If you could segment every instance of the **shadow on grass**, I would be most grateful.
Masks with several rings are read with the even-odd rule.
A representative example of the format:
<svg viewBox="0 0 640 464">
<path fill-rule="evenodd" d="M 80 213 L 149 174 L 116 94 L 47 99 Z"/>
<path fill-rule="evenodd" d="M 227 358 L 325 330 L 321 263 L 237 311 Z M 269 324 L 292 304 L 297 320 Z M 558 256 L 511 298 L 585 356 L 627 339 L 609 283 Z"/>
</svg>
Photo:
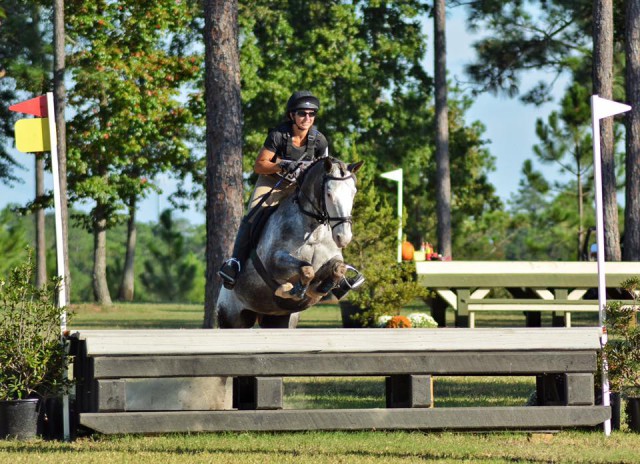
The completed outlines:
<svg viewBox="0 0 640 464">
<path fill-rule="evenodd" d="M 286 409 L 305 408 L 309 409 L 372 408 L 385 408 L 385 377 L 353 377 L 349 378 L 337 377 L 295 377 L 284 380 L 284 403 Z M 436 407 L 472 407 L 495 406 L 524 406 L 535 389 L 535 377 L 434 377 L 434 398 Z"/>
</svg>

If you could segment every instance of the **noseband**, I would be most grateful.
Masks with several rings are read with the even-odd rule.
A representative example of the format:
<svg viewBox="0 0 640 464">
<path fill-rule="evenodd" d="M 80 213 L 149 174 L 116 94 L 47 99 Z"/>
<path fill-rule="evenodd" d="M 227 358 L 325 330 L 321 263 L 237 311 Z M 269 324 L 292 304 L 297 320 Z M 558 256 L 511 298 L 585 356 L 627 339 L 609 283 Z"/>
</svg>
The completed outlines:
<svg viewBox="0 0 640 464">
<path fill-rule="evenodd" d="M 352 224 L 352 216 L 339 216 L 333 217 L 329 215 L 326 205 L 326 188 L 327 182 L 332 180 L 341 181 L 352 179 L 355 181 L 355 177 L 352 172 L 348 177 L 338 177 L 325 174 L 323 175 L 322 184 L 322 189 L 320 206 L 317 206 L 304 192 L 301 187 L 298 188 L 297 201 L 300 211 L 305 215 L 314 218 L 319 224 L 327 225 L 332 229 L 344 223 Z M 308 204 L 312 207 L 314 211 L 307 211 L 300 200 L 300 194 Z"/>
</svg>

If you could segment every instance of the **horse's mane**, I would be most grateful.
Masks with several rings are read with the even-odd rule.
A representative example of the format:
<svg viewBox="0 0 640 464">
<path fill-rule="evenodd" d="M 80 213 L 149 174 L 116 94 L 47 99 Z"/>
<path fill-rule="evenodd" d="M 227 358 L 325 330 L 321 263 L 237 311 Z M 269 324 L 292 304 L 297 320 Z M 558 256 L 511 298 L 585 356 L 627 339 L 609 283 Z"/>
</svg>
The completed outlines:
<svg viewBox="0 0 640 464">
<path fill-rule="evenodd" d="M 324 157 L 318 158 L 311 162 L 308 168 L 304 170 L 300 177 L 298 179 L 298 188 L 301 188 L 305 181 L 307 176 L 312 170 L 319 162 L 325 162 L 328 158 L 332 164 L 337 164 L 340 169 L 340 176 L 345 177 L 348 172 L 348 168 L 346 164 L 341 160 L 337 158 L 329 156 L 330 157 Z"/>
</svg>

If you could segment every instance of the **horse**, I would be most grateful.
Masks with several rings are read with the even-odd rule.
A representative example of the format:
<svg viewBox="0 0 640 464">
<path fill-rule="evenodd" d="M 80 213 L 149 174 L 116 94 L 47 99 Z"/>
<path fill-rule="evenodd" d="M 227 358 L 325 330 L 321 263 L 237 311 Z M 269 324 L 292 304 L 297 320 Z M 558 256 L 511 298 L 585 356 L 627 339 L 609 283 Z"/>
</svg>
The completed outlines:
<svg viewBox="0 0 640 464">
<path fill-rule="evenodd" d="M 251 328 L 257 322 L 261 328 L 296 328 L 299 317 L 299 313 L 317 303 L 342 281 L 350 267 L 344 263 L 341 250 L 348 245 L 352 238 L 351 226 L 353 202 L 357 190 L 355 173 L 359 170 L 363 162 L 348 165 L 333 157 L 323 157 L 310 164 L 300 177 L 295 192 L 280 203 L 266 221 L 258 242 L 246 263 L 233 290 L 222 287 L 216 305 L 218 324 L 219 328 Z"/>
</svg>

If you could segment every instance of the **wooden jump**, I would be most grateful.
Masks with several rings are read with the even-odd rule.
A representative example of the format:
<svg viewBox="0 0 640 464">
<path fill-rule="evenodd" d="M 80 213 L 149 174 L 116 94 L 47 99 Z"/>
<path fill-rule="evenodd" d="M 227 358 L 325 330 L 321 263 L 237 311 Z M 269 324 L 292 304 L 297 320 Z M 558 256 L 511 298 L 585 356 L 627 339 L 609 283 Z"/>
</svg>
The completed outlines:
<svg viewBox="0 0 640 464">
<path fill-rule="evenodd" d="M 598 425 L 609 417 L 610 409 L 594 404 L 594 378 L 600 333 L 598 328 L 569 329 L 565 328 L 523 329 L 359 329 L 241 330 L 153 330 L 81 331 L 72 336 L 72 351 L 75 355 L 74 374 L 77 379 L 76 406 L 81 426 L 103 433 L 150 433 L 211 431 L 413 429 L 428 430 L 457 429 L 461 430 L 546 429 Z M 328 409 L 294 410 L 282 409 L 283 378 L 289 376 L 386 376 L 387 409 Z M 459 408 L 433 408 L 432 377 L 461 375 L 504 376 L 537 376 L 539 406 Z M 557 387 L 559 377 L 563 386 L 559 396 L 548 402 L 550 389 Z"/>
<path fill-rule="evenodd" d="M 539 325 L 540 313 L 549 312 L 554 313 L 554 324 L 571 327 L 571 312 L 597 312 L 599 308 L 597 299 L 585 299 L 589 289 L 598 289 L 597 262 L 591 262 L 452 261 L 448 262 L 432 261 L 415 263 L 420 283 L 437 293 L 437 305 L 450 307 L 456 312 L 456 325 L 461 326 L 475 327 L 475 313 L 485 311 L 521 311 L 527 313 L 529 320 L 537 319 L 532 325 Z M 621 282 L 640 274 L 640 262 L 607 262 L 605 266 L 607 287 L 618 299 L 622 298 L 628 303 L 629 295 L 622 295 L 619 290 Z M 513 298 L 496 298 L 491 296 L 491 289 L 505 289 Z M 434 316 L 442 327 L 444 320 L 444 308 L 437 308 Z"/>
</svg>

